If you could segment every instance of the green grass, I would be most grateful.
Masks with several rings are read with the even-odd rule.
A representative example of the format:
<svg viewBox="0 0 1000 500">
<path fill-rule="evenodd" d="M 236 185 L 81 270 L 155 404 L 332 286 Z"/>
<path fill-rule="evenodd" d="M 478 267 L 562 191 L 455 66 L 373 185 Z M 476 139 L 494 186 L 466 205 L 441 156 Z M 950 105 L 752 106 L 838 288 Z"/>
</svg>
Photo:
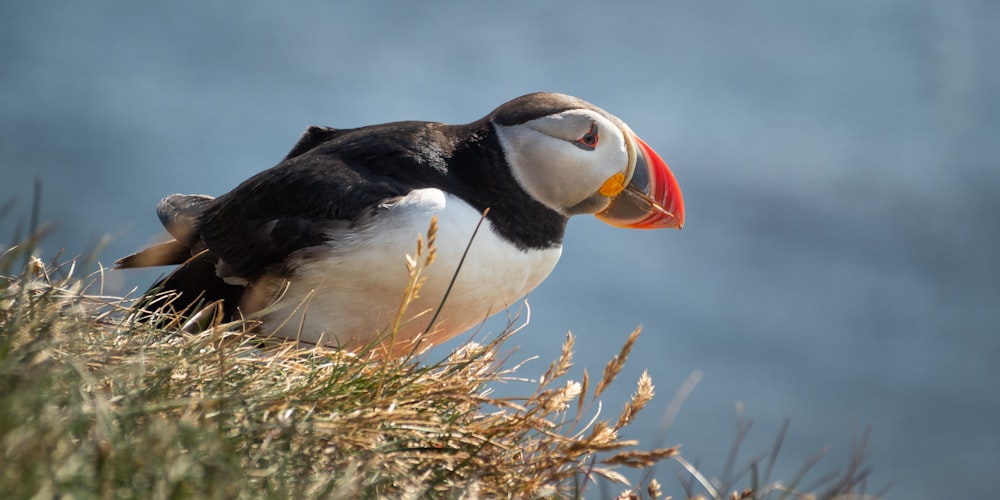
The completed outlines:
<svg viewBox="0 0 1000 500">
<path fill-rule="evenodd" d="M 861 445 L 848 470 L 819 482 L 811 494 L 799 490 L 801 477 L 785 483 L 771 480 L 769 471 L 781 445 L 737 471 L 734 454 L 721 479 L 710 480 L 679 455 L 676 447 L 648 449 L 619 436 L 654 395 L 653 383 L 645 373 L 634 384 L 630 400 L 617 412 L 597 412 L 601 394 L 613 385 L 640 333 L 636 329 L 596 379 L 567 380 L 575 339 L 570 335 L 540 380 L 525 382 L 503 345 L 518 330 L 514 324 L 485 345 L 470 341 L 442 360 L 419 354 L 380 360 L 252 336 L 252 322 L 219 323 L 212 304 L 201 310 L 198 321 L 160 310 L 157 326 L 133 321 L 139 304 L 163 303 L 102 296 L 100 271 L 82 279 L 73 277 L 73 264 L 47 265 L 31 256 L 31 244 L 6 249 L 0 256 L 0 486 L 5 498 L 316 498 L 394 497 L 405 498 L 577 498 L 589 491 L 621 491 L 624 498 L 660 497 L 660 490 L 676 490 L 686 497 L 743 498 L 861 498 L 837 495 L 862 492 L 867 474 L 860 466 L 865 454 Z M 493 397 L 491 388 L 500 382 L 526 387 L 522 398 Z M 655 464 L 672 461 L 681 479 L 668 481 L 651 477 Z M 419 292 L 421 263 L 420 249 L 412 262 L 410 295 Z M 647 471 L 639 484 L 627 485 L 622 470 L 631 468 Z"/>
</svg>

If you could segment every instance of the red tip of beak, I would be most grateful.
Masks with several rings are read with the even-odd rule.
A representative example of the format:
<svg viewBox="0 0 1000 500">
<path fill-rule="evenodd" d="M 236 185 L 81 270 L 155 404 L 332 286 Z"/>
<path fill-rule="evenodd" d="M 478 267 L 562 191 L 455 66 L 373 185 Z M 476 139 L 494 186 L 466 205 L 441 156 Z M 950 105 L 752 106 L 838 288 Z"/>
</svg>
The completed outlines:
<svg viewBox="0 0 1000 500">
<path fill-rule="evenodd" d="M 631 227 L 643 229 L 666 228 L 682 228 L 684 221 L 684 213 L 683 198 L 678 182 L 664 160 L 647 144 L 638 137 L 634 137 L 646 164 L 650 179 L 650 186 L 644 191 L 656 203 L 647 217 L 634 223 Z"/>
</svg>

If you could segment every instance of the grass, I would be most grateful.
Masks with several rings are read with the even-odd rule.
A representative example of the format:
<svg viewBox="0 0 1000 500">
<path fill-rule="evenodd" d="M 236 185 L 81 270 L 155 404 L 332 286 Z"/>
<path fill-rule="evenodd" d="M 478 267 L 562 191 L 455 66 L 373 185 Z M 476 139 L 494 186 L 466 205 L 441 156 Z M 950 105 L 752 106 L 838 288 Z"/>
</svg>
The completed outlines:
<svg viewBox="0 0 1000 500">
<path fill-rule="evenodd" d="M 710 479 L 679 454 L 677 447 L 646 449 L 620 435 L 654 396 L 653 382 L 645 372 L 634 384 L 632 395 L 618 412 L 602 417 L 600 398 L 615 382 L 640 334 L 636 329 L 598 377 L 568 380 L 575 339 L 569 334 L 558 356 L 538 380 L 526 381 L 504 345 L 518 331 L 517 321 L 487 343 L 468 342 L 443 359 L 434 360 L 416 351 L 399 358 L 373 360 L 378 348 L 356 355 L 251 336 L 252 321 L 219 323 L 212 303 L 192 316 L 147 309 L 160 321 L 134 322 L 139 307 L 153 307 L 167 298 L 139 301 L 103 296 L 101 271 L 81 279 L 74 277 L 74 263 L 46 264 L 32 256 L 30 243 L 8 248 L 0 256 L 0 489 L 8 498 L 233 498 L 237 497 L 372 498 L 577 498 L 613 484 L 621 498 L 663 498 L 664 483 L 652 476 L 658 462 L 676 463 L 679 479 L 670 488 L 689 498 L 862 498 L 866 476 L 863 440 L 846 472 L 821 479 L 813 489 L 800 491 L 802 475 L 785 484 L 769 479 L 784 433 L 769 455 L 752 459 L 745 467 L 736 467 L 736 450 L 749 425 L 743 425 L 722 479 Z M 421 267 L 433 263 L 431 237 L 426 249 L 421 241 L 410 265 L 411 281 L 407 296 L 419 293 Z M 525 385 L 523 398 L 495 398 L 490 388 L 499 383 Z M 623 469 L 645 471 L 639 484 L 628 484 Z"/>
</svg>

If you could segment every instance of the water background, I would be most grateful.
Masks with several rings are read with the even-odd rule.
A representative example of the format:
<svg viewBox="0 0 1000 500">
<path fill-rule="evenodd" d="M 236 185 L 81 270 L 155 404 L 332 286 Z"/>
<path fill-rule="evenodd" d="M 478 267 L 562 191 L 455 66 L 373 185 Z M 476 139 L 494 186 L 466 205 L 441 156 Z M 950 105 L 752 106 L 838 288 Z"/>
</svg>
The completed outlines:
<svg viewBox="0 0 1000 500">
<path fill-rule="evenodd" d="M 530 296 L 531 323 L 514 341 L 520 358 L 541 355 L 524 373 L 540 375 L 569 330 L 578 336 L 575 378 L 584 367 L 595 376 L 637 324 L 646 328 L 615 392 L 604 398 L 611 419 L 642 370 L 650 370 L 659 395 L 627 434 L 649 446 L 676 443 L 711 476 L 720 473 L 735 432 L 737 401 L 755 423 L 742 455 L 745 459 L 769 449 L 784 417 L 793 421 L 776 474 L 788 479 L 823 446 L 832 446 L 818 472 L 845 467 L 852 435 L 871 425 L 871 490 L 895 481 L 888 498 L 985 498 L 994 494 L 1000 444 L 1000 164 L 1000 14 L 1000 4 L 988 1 L 694 2 L 356 2 L 178 2 L 153 4 L 116 2 L 4 2 L 0 7 L 0 202 L 15 198 L 14 210 L 0 220 L 0 234 L 6 239 L 29 211 L 33 178 L 44 181 L 42 218 L 58 224 L 43 246 L 45 255 L 82 253 L 106 235 L 115 236 L 100 257 L 105 264 L 163 236 L 153 210 L 160 197 L 174 192 L 220 194 L 282 158 L 308 124 L 344 127 L 411 119 L 468 123 L 514 96 L 543 89 L 579 95 L 621 117 L 666 159 L 682 184 L 688 216 L 683 232 L 617 230 L 588 217 L 571 222 L 562 261 L 550 278 Z M 665 437 L 659 422 L 674 392 L 695 371 L 704 375 Z M 149 284 L 149 273 L 108 273 L 108 288 L 120 291 Z M 657 473 L 669 493 L 680 496 L 671 465 Z"/>
</svg>

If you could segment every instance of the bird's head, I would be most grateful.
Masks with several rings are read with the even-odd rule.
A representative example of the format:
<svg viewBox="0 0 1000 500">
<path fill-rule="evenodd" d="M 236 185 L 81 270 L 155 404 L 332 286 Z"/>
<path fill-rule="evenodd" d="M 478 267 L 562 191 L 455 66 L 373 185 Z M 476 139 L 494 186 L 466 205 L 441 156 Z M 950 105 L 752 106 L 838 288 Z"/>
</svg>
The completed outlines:
<svg viewBox="0 0 1000 500">
<path fill-rule="evenodd" d="M 590 103 L 568 95 L 549 93 L 537 93 L 523 96 L 503 104 L 487 117 L 495 128 L 514 177 L 524 190 L 544 205 L 567 216 L 590 213 L 612 226 L 645 229 L 682 227 L 684 220 L 683 200 L 679 186 L 667 165 L 655 151 L 631 131 L 623 121 Z"/>
</svg>

